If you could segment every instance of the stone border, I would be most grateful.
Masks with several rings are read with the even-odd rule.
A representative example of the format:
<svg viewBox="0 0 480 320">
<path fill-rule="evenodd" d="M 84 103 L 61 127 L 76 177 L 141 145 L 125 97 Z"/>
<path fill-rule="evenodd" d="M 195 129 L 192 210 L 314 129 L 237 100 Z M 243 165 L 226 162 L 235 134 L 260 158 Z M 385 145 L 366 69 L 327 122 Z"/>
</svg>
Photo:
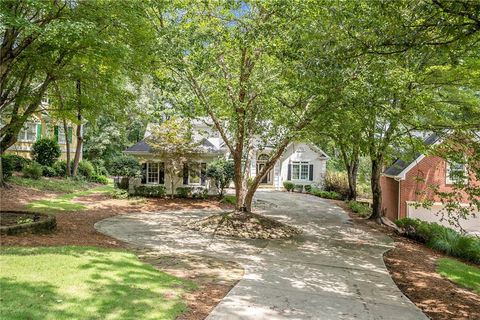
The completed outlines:
<svg viewBox="0 0 480 320">
<path fill-rule="evenodd" d="M 0 235 L 14 235 L 22 233 L 46 233 L 51 232 L 56 229 L 56 216 L 42 213 L 26 211 L 7 210 L 3 211 L 3 209 L 0 213 L 6 212 L 4 213 L 25 214 L 33 214 L 45 217 L 45 219 L 41 219 L 40 221 L 29 223 L 7 226 L 0 226 Z"/>
</svg>

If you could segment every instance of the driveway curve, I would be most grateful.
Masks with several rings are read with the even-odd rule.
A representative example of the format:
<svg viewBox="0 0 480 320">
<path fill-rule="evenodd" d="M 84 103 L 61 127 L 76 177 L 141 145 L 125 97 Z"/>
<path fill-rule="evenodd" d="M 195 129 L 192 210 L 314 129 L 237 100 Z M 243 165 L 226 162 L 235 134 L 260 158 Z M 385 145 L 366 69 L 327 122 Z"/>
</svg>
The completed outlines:
<svg viewBox="0 0 480 320">
<path fill-rule="evenodd" d="M 211 320 L 224 319 L 376 319 L 428 319 L 425 315 L 409 300 L 400 291 L 392 280 L 383 262 L 383 253 L 392 247 L 392 240 L 383 234 L 361 228 L 353 224 L 346 213 L 339 207 L 319 198 L 304 194 L 269 191 L 259 191 L 256 195 L 256 211 L 302 229 L 304 235 L 292 240 L 240 240 L 203 234 L 185 228 L 185 222 L 189 219 L 203 217 L 212 213 L 211 211 L 185 211 L 132 214 L 113 217 L 98 222 L 95 227 L 101 232 L 139 247 L 147 247 L 169 254 L 193 254 L 218 258 L 239 263 L 245 268 L 245 275 L 212 312 L 207 319 Z"/>
</svg>

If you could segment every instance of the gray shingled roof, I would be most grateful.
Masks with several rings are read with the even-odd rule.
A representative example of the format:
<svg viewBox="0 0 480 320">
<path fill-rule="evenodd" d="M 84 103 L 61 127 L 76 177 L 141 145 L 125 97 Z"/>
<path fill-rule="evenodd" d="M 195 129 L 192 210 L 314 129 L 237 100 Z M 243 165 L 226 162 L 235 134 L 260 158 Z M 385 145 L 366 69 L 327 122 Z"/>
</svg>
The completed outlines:
<svg viewBox="0 0 480 320">
<path fill-rule="evenodd" d="M 385 175 L 394 176 L 396 176 L 403 172 L 405 168 L 406 168 L 411 164 L 421 155 L 420 153 L 416 153 L 414 157 L 410 160 L 406 161 L 401 159 L 402 158 L 397 158 L 390 167 L 387 168 L 384 172 Z M 424 145 L 428 146 L 432 145 L 438 141 L 440 137 L 437 134 L 433 133 L 424 140 Z"/>
<path fill-rule="evenodd" d="M 124 150 L 124 152 L 139 153 L 149 153 L 150 151 L 150 146 L 143 140 L 142 140 L 130 147 Z M 213 152 L 217 152 L 219 151 L 211 142 L 204 138 L 201 142 L 200 146 L 202 147 L 202 151 L 206 153 Z"/>
</svg>

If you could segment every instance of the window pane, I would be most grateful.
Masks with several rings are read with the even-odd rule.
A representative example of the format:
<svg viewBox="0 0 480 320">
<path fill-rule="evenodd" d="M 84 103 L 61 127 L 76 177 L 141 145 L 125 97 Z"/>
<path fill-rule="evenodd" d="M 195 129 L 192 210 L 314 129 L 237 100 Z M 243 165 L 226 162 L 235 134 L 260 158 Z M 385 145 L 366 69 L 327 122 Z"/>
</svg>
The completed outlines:
<svg viewBox="0 0 480 320">
<path fill-rule="evenodd" d="M 148 163 L 148 178 L 147 183 L 158 183 L 158 174 L 159 164 L 157 163 Z"/>
<path fill-rule="evenodd" d="M 300 165 L 296 164 L 293 164 L 292 167 L 292 179 L 299 179 L 300 171 Z"/>
<path fill-rule="evenodd" d="M 29 123 L 27 129 L 27 140 L 30 141 L 34 141 L 36 137 L 36 124 L 34 123 Z"/>
<path fill-rule="evenodd" d="M 301 169 L 301 179 L 303 180 L 307 180 L 308 178 L 308 174 L 309 166 L 307 165 L 302 164 Z"/>
<path fill-rule="evenodd" d="M 198 164 L 190 164 L 189 173 L 189 183 L 196 184 L 196 183 L 200 183 L 201 176 L 200 167 Z"/>
<path fill-rule="evenodd" d="M 58 143 L 60 144 L 64 144 L 66 143 L 64 130 L 63 126 L 58 126 Z"/>
</svg>

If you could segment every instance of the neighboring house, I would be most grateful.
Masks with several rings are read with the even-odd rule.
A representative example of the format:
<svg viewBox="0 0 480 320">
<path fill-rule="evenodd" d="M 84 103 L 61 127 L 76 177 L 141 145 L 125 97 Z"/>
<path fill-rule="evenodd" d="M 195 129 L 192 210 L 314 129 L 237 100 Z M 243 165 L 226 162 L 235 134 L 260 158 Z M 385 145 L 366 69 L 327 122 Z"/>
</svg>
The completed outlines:
<svg viewBox="0 0 480 320">
<path fill-rule="evenodd" d="M 459 175 L 454 173 L 460 171 L 467 172 L 465 166 L 461 164 L 451 163 L 440 157 L 422 154 L 417 154 L 415 158 L 411 161 L 405 161 L 398 159 L 389 167 L 385 170 L 381 179 L 382 199 L 382 208 L 386 217 L 393 221 L 397 219 L 406 217 L 415 218 L 430 222 L 436 222 L 451 227 L 447 221 L 440 221 L 442 216 L 441 212 L 444 207 L 439 196 L 434 193 L 429 186 L 437 185 L 439 192 L 449 192 L 453 191 L 454 178 Z M 480 214 L 476 214 L 476 217 L 471 217 L 467 220 L 464 219 L 460 220 L 460 224 L 465 231 L 473 233 L 480 233 Z M 441 143 L 441 139 L 437 135 L 433 134 L 427 138 L 424 142 L 427 146 L 431 146 Z M 428 209 L 419 205 L 420 201 L 425 198 L 432 201 L 433 205 Z M 462 194 L 462 205 L 468 206 L 468 200 L 466 194 Z"/>
<path fill-rule="evenodd" d="M 312 144 L 305 142 L 292 142 L 280 158 L 262 180 L 260 186 L 278 189 L 283 188 L 283 182 L 290 181 L 296 184 L 308 185 L 322 185 L 326 169 L 326 164 L 328 157 L 324 152 Z M 194 140 L 200 143 L 200 151 L 191 162 L 195 161 L 196 165 L 185 164 L 182 179 L 176 184 L 175 188 L 182 186 L 203 186 L 209 189 L 211 193 L 216 192 L 210 186 L 205 176 L 205 169 L 210 162 L 220 158 L 230 159 L 229 151 L 218 132 L 210 126 L 201 121 L 195 121 L 192 123 L 194 134 Z M 143 166 L 143 174 L 140 183 L 149 185 L 162 184 L 167 188 L 167 193 L 171 193 L 169 189 L 170 183 L 165 172 L 164 164 L 160 158 L 151 152 L 150 146 L 143 139 L 123 152 L 136 157 Z M 252 178 L 266 165 L 271 149 L 267 148 L 253 150 L 250 156 L 251 158 L 250 174 Z M 148 127 L 145 136 L 149 137 L 150 131 Z"/>
<path fill-rule="evenodd" d="M 44 137 L 53 137 L 59 144 L 61 151 L 61 159 L 66 159 L 66 138 L 70 142 L 71 160 L 75 156 L 76 144 L 75 125 L 69 124 L 67 133 L 65 135 L 63 124 L 61 121 L 55 121 L 49 117 L 47 113 L 38 113 L 30 117 L 18 134 L 17 142 L 6 150 L 6 153 L 12 153 L 27 158 L 31 158 L 31 149 L 34 142 Z"/>
</svg>

